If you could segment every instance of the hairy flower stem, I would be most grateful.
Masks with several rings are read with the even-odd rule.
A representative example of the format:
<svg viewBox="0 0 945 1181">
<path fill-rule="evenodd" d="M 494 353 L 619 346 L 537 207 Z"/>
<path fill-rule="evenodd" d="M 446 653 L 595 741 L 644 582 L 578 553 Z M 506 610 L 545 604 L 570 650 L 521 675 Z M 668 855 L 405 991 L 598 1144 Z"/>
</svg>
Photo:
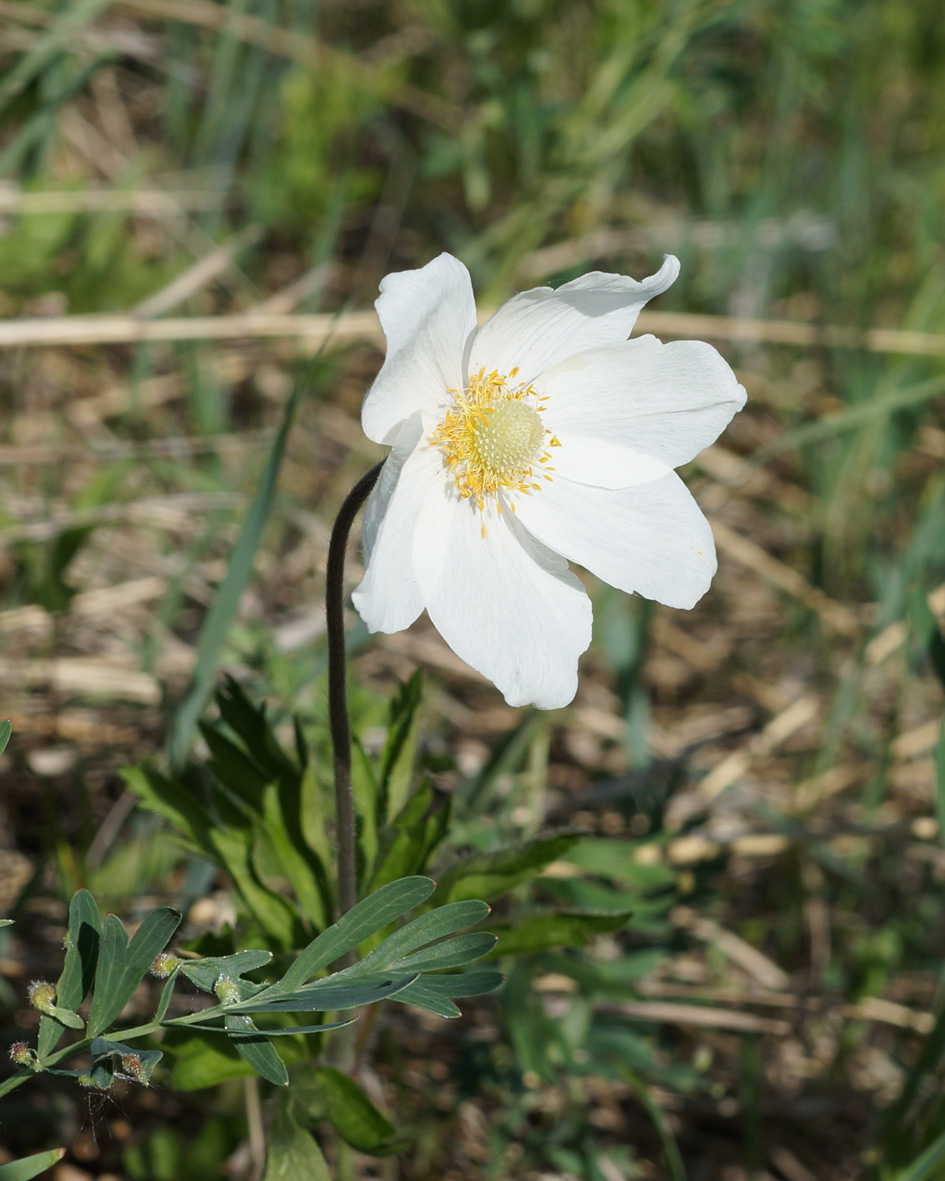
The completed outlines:
<svg viewBox="0 0 945 1181">
<path fill-rule="evenodd" d="M 333 526 L 329 545 L 326 574 L 326 613 L 328 644 L 328 688 L 329 724 L 333 750 L 338 857 L 338 907 L 340 914 L 346 913 L 357 901 L 354 804 L 351 775 L 351 745 L 346 686 L 346 657 L 344 619 L 344 566 L 349 533 L 355 517 L 377 481 L 383 466 L 382 462 L 361 478 L 344 501 Z"/>
</svg>

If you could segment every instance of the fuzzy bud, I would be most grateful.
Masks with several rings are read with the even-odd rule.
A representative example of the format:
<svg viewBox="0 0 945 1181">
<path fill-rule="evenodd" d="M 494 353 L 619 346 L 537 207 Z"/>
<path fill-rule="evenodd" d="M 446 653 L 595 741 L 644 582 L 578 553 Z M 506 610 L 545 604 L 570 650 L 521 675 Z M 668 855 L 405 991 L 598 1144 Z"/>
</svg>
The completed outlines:
<svg viewBox="0 0 945 1181">
<path fill-rule="evenodd" d="M 42 1069 L 31 1048 L 24 1042 L 19 1041 L 12 1044 L 10 1048 L 10 1058 L 18 1067 L 26 1067 L 37 1072 Z"/>
<path fill-rule="evenodd" d="M 140 1058 L 138 1054 L 134 1053 L 129 1053 L 121 1056 L 121 1067 L 130 1077 L 143 1086 L 147 1087 L 149 1083 Z"/>
<path fill-rule="evenodd" d="M 151 974 L 160 979 L 165 979 L 171 976 L 182 962 L 179 958 L 168 952 L 162 952 L 154 960 L 149 969 Z"/>
<path fill-rule="evenodd" d="M 56 989 L 54 985 L 45 981 L 33 981 L 28 987 L 28 998 L 31 1005 L 44 1014 L 51 1015 L 54 1011 L 56 999 Z"/>
<path fill-rule="evenodd" d="M 219 1000 L 225 1005 L 230 1005 L 240 1001 L 240 992 L 238 986 L 232 979 L 225 975 L 221 975 L 214 984 L 214 991 Z"/>
</svg>

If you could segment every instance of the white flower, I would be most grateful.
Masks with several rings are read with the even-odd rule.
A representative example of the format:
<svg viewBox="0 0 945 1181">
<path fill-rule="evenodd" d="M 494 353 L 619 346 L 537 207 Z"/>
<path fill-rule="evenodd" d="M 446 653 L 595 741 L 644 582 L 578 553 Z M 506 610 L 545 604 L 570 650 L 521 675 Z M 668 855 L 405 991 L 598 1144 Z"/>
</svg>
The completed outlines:
<svg viewBox="0 0 945 1181">
<path fill-rule="evenodd" d="M 409 626 L 424 609 L 457 655 L 494 682 L 511 705 L 566 706 L 576 693 L 578 656 L 590 645 L 591 601 L 567 562 L 574 561 L 615 587 L 676 607 L 691 608 L 707 590 L 717 565 L 710 525 L 674 470 L 713 442 L 747 398 L 729 366 L 709 344 L 688 341 L 663 344 L 650 335 L 626 340 L 643 305 L 674 282 L 680 265 L 669 255 L 658 273 L 643 281 L 595 271 L 554 290 L 545 286 L 516 295 L 479 332 L 470 276 L 461 262 L 444 253 L 421 269 L 386 276 L 376 306 L 389 345 L 386 360 L 363 405 L 362 424 L 369 438 L 393 448 L 367 505 L 364 528 L 365 576 L 352 597 L 371 631 L 396 632 Z"/>
</svg>

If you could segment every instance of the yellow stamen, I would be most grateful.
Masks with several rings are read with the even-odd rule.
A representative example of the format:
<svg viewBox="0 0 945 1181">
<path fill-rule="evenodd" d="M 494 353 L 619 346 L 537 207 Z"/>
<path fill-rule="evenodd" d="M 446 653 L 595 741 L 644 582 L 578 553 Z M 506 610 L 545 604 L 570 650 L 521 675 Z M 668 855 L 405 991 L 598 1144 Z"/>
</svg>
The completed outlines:
<svg viewBox="0 0 945 1181">
<path fill-rule="evenodd" d="M 450 390 L 455 399 L 429 441 L 442 448 L 456 488 L 463 500 L 473 498 L 482 512 L 487 499 L 494 499 L 500 513 L 499 493 L 505 489 L 526 495 L 542 486 L 535 482 L 534 464 L 546 464 L 551 457 L 544 448 L 561 445 L 557 437 L 545 428 L 539 416 L 546 408 L 536 403 L 543 400 L 531 386 L 509 384 L 519 371 L 515 367 L 506 377 L 495 371 L 488 374 L 483 369 L 473 376 L 469 387 L 460 391 Z M 546 472 L 555 468 L 544 468 L 540 474 L 551 480 Z"/>
</svg>

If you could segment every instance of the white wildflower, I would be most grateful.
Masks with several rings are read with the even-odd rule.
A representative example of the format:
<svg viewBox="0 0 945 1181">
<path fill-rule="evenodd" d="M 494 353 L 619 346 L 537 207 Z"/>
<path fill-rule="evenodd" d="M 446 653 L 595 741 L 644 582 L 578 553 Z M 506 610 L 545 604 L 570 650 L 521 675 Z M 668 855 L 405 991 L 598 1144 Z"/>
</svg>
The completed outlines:
<svg viewBox="0 0 945 1181">
<path fill-rule="evenodd" d="M 387 358 L 364 403 L 362 419 L 366 435 L 392 449 L 368 503 L 364 531 L 366 572 L 353 601 L 371 631 L 396 632 L 409 626 L 424 609 L 455 653 L 495 683 L 511 705 L 566 706 L 577 689 L 577 659 L 590 643 L 592 611 L 586 591 L 567 563 L 572 560 L 613 586 L 680 608 L 691 608 L 706 591 L 717 566 L 710 525 L 674 470 L 716 439 L 747 396 L 728 365 L 709 344 L 687 341 L 664 344 L 651 336 L 627 339 L 642 306 L 673 283 L 680 265 L 669 255 L 658 273 L 643 281 L 595 271 L 558 288 L 536 288 L 511 298 L 479 332 L 469 273 L 459 261 L 445 253 L 421 269 L 386 276 L 376 306 L 388 343 Z"/>
</svg>

